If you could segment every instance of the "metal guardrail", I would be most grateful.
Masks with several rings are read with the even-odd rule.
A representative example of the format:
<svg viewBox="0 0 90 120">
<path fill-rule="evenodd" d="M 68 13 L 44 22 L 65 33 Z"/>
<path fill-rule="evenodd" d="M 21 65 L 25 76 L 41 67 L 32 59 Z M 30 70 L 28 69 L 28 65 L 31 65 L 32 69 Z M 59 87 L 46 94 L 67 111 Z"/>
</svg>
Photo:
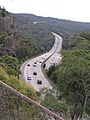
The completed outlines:
<svg viewBox="0 0 90 120">
<path fill-rule="evenodd" d="M 7 94 L 7 90 L 11 93 L 13 94 L 11 95 L 16 95 L 20 99 L 26 102 L 30 107 L 30 105 L 35 107 L 35 108 L 39 109 L 40 112 L 41 110 L 41 116 L 42 114 L 43 118 L 35 119 L 37 118 L 33 119 L 32 118 L 30 119 L 30 117 L 25 120 L 63 120 L 65 120 L 53 112 L 43 106 L 31 99 L 19 92 L 6 84 L 1 81 L 0 82 L 0 120 L 16 120 L 21 120 L 21 118 L 19 119 L 19 115 L 20 115 L 19 112 L 19 108 L 21 108 L 19 104 L 18 103 L 17 101 L 18 107 L 17 105 L 14 109 L 13 107 L 14 106 L 10 104 L 13 104 L 10 102 L 12 102 L 15 104 L 13 105 L 17 104 L 13 102 L 14 101 L 10 101 L 12 97 L 14 99 L 14 97 L 9 95 L 10 94 Z M 9 109 L 7 107 L 7 103 L 9 102 L 9 106 L 8 107 L 12 106 L 11 107 L 11 111 L 9 111 L 9 115 L 7 109 L 8 111 Z M 47 119 L 44 119 L 43 112 L 46 113 Z M 8 95 L 6 96 L 9 96 L 9 100 L 3 96 L 6 94 Z M 8 118 L 9 117 L 4 118 L 4 116 L 6 116 L 7 113 L 7 117 L 8 116 L 10 117 Z M 6 100 L 6 103 L 4 103 L 4 100 Z M 12 108 L 14 111 L 12 114 Z M 13 117 L 10 116 L 10 115 L 15 116 Z M 15 98 L 16 101 L 18 99 L 16 98 Z M 17 107 L 17 111 L 16 113 L 16 109 Z M 5 109 L 7 111 L 5 113 Z M 4 109 L 4 107 L 5 107 L 7 108 Z M 16 116 L 17 116 L 18 116 L 17 119 Z M 4 93 L 5 91 L 6 93 Z M 5 104 L 6 106 L 4 106 Z M 49 117 L 50 116 L 52 117 Z M 15 119 L 12 119 L 13 118 Z"/>
</svg>

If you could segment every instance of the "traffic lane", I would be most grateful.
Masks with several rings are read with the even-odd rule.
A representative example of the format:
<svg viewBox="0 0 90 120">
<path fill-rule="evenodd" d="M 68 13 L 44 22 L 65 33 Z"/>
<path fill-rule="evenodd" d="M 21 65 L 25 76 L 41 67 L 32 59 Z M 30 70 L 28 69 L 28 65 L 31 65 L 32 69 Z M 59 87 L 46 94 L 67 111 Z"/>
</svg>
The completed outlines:
<svg viewBox="0 0 90 120">
<path fill-rule="evenodd" d="M 43 87 L 49 87 L 52 88 L 50 84 L 47 80 L 43 74 L 41 70 L 41 64 L 39 64 L 39 66 L 36 67 L 36 71 L 35 72 L 37 72 L 37 77 L 36 76 L 33 78 L 35 81 L 37 78 L 38 80 L 42 80 L 42 85 L 38 85 L 36 81 L 35 85 L 38 86 L 39 89 L 42 89 Z M 38 57 L 38 59 L 36 58 L 36 61 L 38 61 L 40 63 L 40 62 L 43 62 L 45 59 L 47 59 L 52 53 L 51 51 L 50 52 L 48 52 L 48 54 L 46 55 L 46 54 L 42 55 L 40 57 Z M 53 50 L 55 51 L 56 48 L 57 48 L 58 42 L 60 41 L 57 39 L 56 45 L 54 45 L 54 49 Z M 42 60 L 46 56 L 46 58 L 44 59 L 43 61 Z M 38 74 L 38 73 L 40 73 Z M 51 52 L 51 53 L 50 52 Z M 35 59 L 34 60 L 35 60 Z M 38 64 L 38 63 L 37 63 Z M 33 76 L 32 77 L 33 77 Z"/>
<path fill-rule="evenodd" d="M 38 69 L 38 73 L 41 73 L 36 75 L 38 76 L 34 78 L 37 79 L 35 80 L 39 81 L 37 80 L 42 81 L 42 84 L 37 84 L 36 82 L 36 86 L 37 85 L 39 90 L 42 90 L 40 89 L 45 88 L 52 89 L 52 87 L 43 74 L 41 70 L 42 69 Z"/>
<path fill-rule="evenodd" d="M 33 85 L 35 89 L 39 91 L 40 90 L 45 87 L 47 87 L 51 89 L 52 88 L 50 84 L 45 77 L 42 72 L 40 67 L 34 67 L 36 68 L 32 68 L 32 73 L 29 73 L 31 71 L 29 69 L 31 68 L 28 68 L 28 72 L 29 75 L 27 76 L 31 76 L 31 80 L 28 82 Z M 38 79 L 39 80 L 43 82 L 42 83 L 41 85 L 39 84 L 37 84 Z M 36 72 L 37 74 L 38 75 L 33 75 L 33 72 Z M 37 65 L 39 64 L 41 63 L 37 63 Z"/>
<path fill-rule="evenodd" d="M 44 54 L 33 59 L 29 62 L 26 64 L 33 64 L 31 63 L 35 62 L 35 59 L 37 61 L 42 58 L 42 57 L 46 59 L 51 55 L 54 50 L 55 52 L 56 47 L 57 49 L 58 41 L 60 41 L 56 38 L 58 37 L 55 38 L 55 43 L 53 47 L 50 52 Z M 53 34 L 54 34 L 54 33 L 53 32 Z M 42 62 L 43 62 L 43 61 L 42 60 Z"/>
<path fill-rule="evenodd" d="M 42 75 L 43 73 L 40 71 L 41 70 L 41 65 L 39 66 L 36 65 L 37 67 L 36 67 L 33 69 L 33 65 L 31 69 L 31 73 L 29 73 L 30 75 L 27 76 L 31 76 L 32 78 L 33 83 L 31 82 L 32 84 L 36 85 L 35 79 L 37 78 L 35 77 L 35 79 L 33 78 L 33 74 L 30 74 L 35 71 L 35 72 L 39 73 L 40 76 L 39 77 L 37 77 L 38 79 L 44 79 L 45 78 L 44 75 Z M 41 55 L 42 55 L 33 59 L 32 61 L 28 63 L 29 64 L 33 63 L 34 64 L 35 61 L 38 61 L 38 62 L 43 62 L 44 60 L 47 59 L 52 53 L 49 52 L 49 53 Z M 53 48 L 54 48 L 54 52 L 57 47 L 56 46 L 57 46 L 59 41 L 58 41 L 58 39 L 56 40 L 56 45 L 55 44 Z M 48 86 L 48 83 L 47 80 L 45 79 L 45 83 L 44 83 L 44 86 Z M 45 58 L 43 61 L 42 61 L 42 58 Z M 37 68 L 39 69 L 39 72 L 38 72 Z M 41 77 L 41 75 L 44 77 Z M 33 70 L 35 70 L 33 71 Z M 45 57 L 46 57 L 46 58 Z M 30 71 L 29 71 L 30 72 Z M 28 72 L 27 72 L 28 73 Z M 43 85 L 42 86 L 43 86 Z"/>
<path fill-rule="evenodd" d="M 54 54 L 46 61 L 46 65 L 45 69 L 48 69 L 51 65 L 55 64 L 59 64 L 60 60 L 61 62 L 62 57 L 60 57 L 60 54 L 59 54 L 61 50 L 62 46 L 62 38 L 57 36 L 57 38 L 59 41 L 58 46 L 57 44 L 57 49 L 56 49 Z"/>
<path fill-rule="evenodd" d="M 40 72 L 41 70 L 41 63 L 40 66 L 39 66 L 35 68 L 34 69 L 32 65 L 31 68 L 31 72 L 30 71 L 29 69 L 29 73 L 26 69 L 25 71 L 26 71 L 28 75 L 26 76 L 29 76 L 31 74 L 32 78 L 32 83 L 35 87 L 33 88 L 39 89 L 41 89 L 40 85 L 39 87 L 37 84 L 36 79 L 40 77 L 42 79 L 45 81 L 45 79 L 47 82 L 45 82 L 42 86 L 45 87 L 46 86 L 47 88 L 48 84 L 47 78 L 46 80 L 45 78 L 45 75 L 44 77 L 42 74 L 44 73 Z M 46 57 L 43 59 L 45 60 L 50 56 L 54 53 L 52 52 L 55 52 L 59 43 L 59 41 L 58 37 L 55 37 L 55 43 L 52 49 L 51 48 L 51 52 L 50 50 L 49 52 L 42 55 L 33 59 L 34 60 L 31 60 L 29 64 L 34 64 L 35 61 L 42 62 L 43 62 L 42 57 Z M 40 76 L 36 77 L 35 75 L 34 77 L 32 73 L 36 70 L 39 76 L 40 75 L 41 75 L 43 76 L 41 77 L 42 76 Z M 38 88 L 36 87 L 38 86 Z M 37 68 L 38 68 L 38 69 L 37 70 Z M 43 86 L 43 85 L 44 85 L 44 86 Z"/>
<path fill-rule="evenodd" d="M 48 52 L 53 53 L 54 53 L 57 48 L 57 46 L 59 43 L 59 38 L 58 40 L 56 36 L 55 41 L 55 43 L 51 50 Z"/>
<path fill-rule="evenodd" d="M 51 56 L 53 57 L 51 57 L 47 60 L 45 64 L 46 64 L 45 69 L 47 69 L 51 66 L 53 65 L 57 65 L 60 64 L 60 63 L 62 59 L 61 54 L 57 53 L 56 53 Z"/>
<path fill-rule="evenodd" d="M 31 83 L 33 86 L 35 86 L 35 89 L 38 90 L 38 88 L 37 88 L 37 82 L 36 79 L 44 79 L 44 76 L 42 75 L 43 73 L 41 72 L 41 64 L 40 61 L 43 62 L 43 60 L 42 57 L 44 57 L 45 55 L 47 55 L 47 58 L 50 54 L 45 54 L 38 57 L 37 58 L 33 59 L 30 62 L 27 63 L 26 67 L 25 67 L 25 79 L 28 83 Z M 37 76 L 33 75 L 33 72 L 37 72 Z M 36 67 L 33 66 L 36 61 L 39 61 L 37 62 Z M 29 76 L 31 77 L 31 81 L 28 80 L 27 79 Z M 46 84 L 49 84 L 47 82 L 44 82 L 44 85 L 47 86 Z M 29 64 L 30 66 L 27 66 Z M 39 75 L 40 75 L 40 76 Z M 39 76 L 39 77 L 38 77 Z M 42 77 L 41 77 L 42 76 Z M 45 80 L 46 81 L 46 80 Z M 43 86 L 43 85 L 42 85 Z M 41 89 L 41 88 L 40 88 Z"/>
<path fill-rule="evenodd" d="M 37 67 L 33 67 L 33 66 L 32 64 L 31 68 L 27 68 L 28 70 L 28 76 L 31 76 L 31 80 L 27 80 L 29 84 L 30 83 L 38 92 L 39 90 L 37 84 L 37 79 L 38 72 Z M 36 71 L 37 75 L 33 75 L 34 71 L 35 73 Z"/>
</svg>

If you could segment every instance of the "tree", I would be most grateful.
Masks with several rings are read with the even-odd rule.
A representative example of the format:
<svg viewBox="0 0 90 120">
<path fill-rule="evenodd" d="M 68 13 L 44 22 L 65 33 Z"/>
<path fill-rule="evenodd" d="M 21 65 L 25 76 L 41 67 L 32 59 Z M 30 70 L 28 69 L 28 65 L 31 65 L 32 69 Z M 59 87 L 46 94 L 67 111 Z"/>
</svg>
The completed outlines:
<svg viewBox="0 0 90 120">
<path fill-rule="evenodd" d="M 77 49 L 75 50 L 71 50 L 65 51 L 63 52 L 64 56 L 62 62 L 62 64 L 55 69 L 51 74 L 50 72 L 50 76 L 53 81 L 57 86 L 60 93 L 60 100 L 61 98 L 67 101 L 65 102 L 68 104 L 72 120 L 77 119 L 77 118 L 82 116 L 83 113 L 86 109 L 86 107 L 88 112 L 90 110 L 88 106 L 89 106 L 90 99 L 88 99 L 90 95 L 88 94 L 90 90 L 90 88 L 87 86 L 90 85 L 90 62 L 87 58 L 86 56 L 90 55 L 90 52 L 89 52 L 85 50 Z"/>
</svg>

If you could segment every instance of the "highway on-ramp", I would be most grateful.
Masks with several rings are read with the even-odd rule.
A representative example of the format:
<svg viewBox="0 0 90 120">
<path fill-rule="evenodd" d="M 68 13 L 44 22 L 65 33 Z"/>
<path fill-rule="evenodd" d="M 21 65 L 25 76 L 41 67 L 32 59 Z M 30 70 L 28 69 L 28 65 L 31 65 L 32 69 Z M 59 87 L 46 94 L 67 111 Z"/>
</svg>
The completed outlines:
<svg viewBox="0 0 90 120">
<path fill-rule="evenodd" d="M 43 88 L 52 89 L 52 87 L 49 82 L 45 77 L 42 71 L 41 66 L 44 62 L 46 65 L 46 69 L 47 69 L 53 64 L 58 64 L 61 60 L 61 56 L 60 52 L 62 47 L 62 38 L 58 35 L 54 33 L 52 33 L 55 37 L 55 42 L 52 48 L 49 52 L 45 53 L 44 54 L 37 57 L 31 59 L 22 64 L 21 69 L 20 67 L 21 73 L 21 79 L 23 80 L 34 87 L 35 90 L 39 91 Z"/>
</svg>

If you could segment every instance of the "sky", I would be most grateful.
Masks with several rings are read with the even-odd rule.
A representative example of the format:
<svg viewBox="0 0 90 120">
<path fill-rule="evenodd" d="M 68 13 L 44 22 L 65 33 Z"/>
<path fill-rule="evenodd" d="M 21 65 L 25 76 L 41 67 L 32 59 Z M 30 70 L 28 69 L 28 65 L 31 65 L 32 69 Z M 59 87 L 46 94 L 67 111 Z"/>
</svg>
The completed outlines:
<svg viewBox="0 0 90 120">
<path fill-rule="evenodd" d="M 38 16 L 51 17 L 62 19 L 77 21 L 86 22 L 90 22 L 90 0 L 0 0 L 0 6 L 4 6 L 6 10 L 12 13 L 28 13 L 38 15 Z"/>
</svg>

